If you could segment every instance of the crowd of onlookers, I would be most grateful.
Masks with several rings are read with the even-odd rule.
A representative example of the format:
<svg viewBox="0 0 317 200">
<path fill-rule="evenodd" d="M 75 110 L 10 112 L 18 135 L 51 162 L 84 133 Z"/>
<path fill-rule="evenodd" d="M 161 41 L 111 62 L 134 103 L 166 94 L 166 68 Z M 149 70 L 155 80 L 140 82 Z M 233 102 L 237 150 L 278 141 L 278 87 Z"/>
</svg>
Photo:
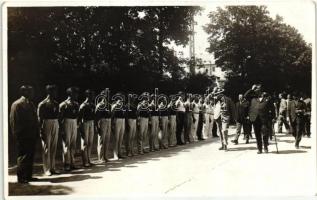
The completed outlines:
<svg viewBox="0 0 317 200">
<path fill-rule="evenodd" d="M 181 92 L 171 96 L 151 94 L 145 92 L 140 95 L 118 93 L 111 96 L 108 89 L 104 90 L 96 96 L 93 90 L 85 90 L 85 99 L 80 105 L 78 101 L 79 89 L 73 86 L 67 89 L 67 99 L 61 103 L 57 102 L 57 87 L 49 84 L 46 88 L 47 95 L 44 100 L 39 103 L 37 107 L 32 102 L 34 92 L 32 86 L 24 86 L 20 87 L 21 97 L 12 104 L 10 114 L 10 128 L 16 139 L 18 152 L 17 163 L 17 170 L 18 182 L 25 183 L 35 180 L 32 176 L 32 169 L 36 140 L 40 137 L 42 145 L 43 163 L 45 176 L 61 173 L 55 167 L 55 161 L 58 138 L 62 138 L 64 172 L 79 168 L 75 164 L 75 157 L 77 136 L 81 138 L 80 148 L 83 167 L 89 167 L 93 165 L 91 156 L 93 148 L 97 148 L 98 162 L 108 162 L 110 158 L 113 160 L 168 148 L 217 136 L 212 133 L 216 125 L 221 144 L 220 150 L 228 151 L 228 128 L 230 123 L 236 122 L 236 134 L 232 142 L 237 145 L 242 128 L 247 144 L 252 136 L 252 126 L 254 131 L 257 143 L 258 153 L 262 153 L 263 146 L 264 152 L 268 152 L 268 139 L 274 135 L 274 123 L 278 122 L 278 132 L 282 131 L 283 123 L 288 132 L 295 136 L 295 147 L 299 149 L 299 143 L 303 134 L 310 136 L 310 114 L 311 100 L 303 96 L 280 94 L 279 98 L 274 98 L 262 90 L 261 85 L 255 85 L 244 94 L 240 94 L 238 102 L 233 103 L 232 99 L 224 95 L 224 89 L 217 87 L 213 88 L 213 91 L 204 95 L 194 95 Z M 93 146 L 94 134 L 98 134 L 97 147 Z M 145 138 L 148 138 L 148 144 L 149 148 L 145 148 Z M 108 157 L 110 150 L 113 156 Z"/>
</svg>

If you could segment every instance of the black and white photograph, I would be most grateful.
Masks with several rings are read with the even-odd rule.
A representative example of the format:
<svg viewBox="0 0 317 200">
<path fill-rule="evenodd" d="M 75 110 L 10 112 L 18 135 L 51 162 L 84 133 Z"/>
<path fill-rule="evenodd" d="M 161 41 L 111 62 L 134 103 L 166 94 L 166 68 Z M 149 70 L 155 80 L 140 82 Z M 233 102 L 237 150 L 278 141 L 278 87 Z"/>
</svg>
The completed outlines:
<svg viewBox="0 0 317 200">
<path fill-rule="evenodd" d="M 180 2 L 174 1 L 151 2 L 111 1 L 86 3 L 66 0 L 58 1 L 3 2 L 1 15 L 2 101 L 2 135 L 3 181 L 2 187 L 4 198 L 53 196 L 110 198 L 115 197 L 141 197 L 178 198 L 274 196 L 284 197 L 315 196 L 317 192 L 316 109 L 315 46 L 316 2 L 307 0 L 277 1 L 191 1 Z"/>
</svg>

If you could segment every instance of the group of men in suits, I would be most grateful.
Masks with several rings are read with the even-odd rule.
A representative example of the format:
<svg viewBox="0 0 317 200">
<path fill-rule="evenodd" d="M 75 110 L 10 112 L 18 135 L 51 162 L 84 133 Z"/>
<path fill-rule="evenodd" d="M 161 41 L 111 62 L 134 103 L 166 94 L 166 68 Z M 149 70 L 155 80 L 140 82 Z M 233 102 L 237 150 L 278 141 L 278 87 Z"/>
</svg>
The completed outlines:
<svg viewBox="0 0 317 200">
<path fill-rule="evenodd" d="M 239 100 L 236 104 L 235 115 L 235 119 L 237 123 L 236 136 L 232 141 L 234 144 L 238 144 L 238 140 L 241 132 L 241 127 L 243 127 L 246 140 L 246 143 L 249 143 L 249 138 L 252 137 L 251 132 L 253 127 L 257 143 L 258 153 L 261 154 L 263 150 L 266 154 L 268 151 L 269 140 L 275 132 L 274 125 L 277 121 L 278 125 L 278 133 L 282 133 L 283 123 L 287 132 L 293 135 L 295 139 L 295 148 L 298 149 L 302 137 L 305 133 L 309 138 L 310 134 L 310 122 L 311 102 L 310 98 L 304 99 L 303 94 L 302 96 L 295 94 L 294 95 L 288 94 L 286 99 L 285 94 L 281 93 L 278 100 L 275 99 L 267 93 L 262 91 L 261 85 L 253 85 L 251 89 L 247 91 L 244 95 L 240 94 L 239 96 Z"/>
<path fill-rule="evenodd" d="M 298 149 L 305 125 L 307 107 L 305 102 L 300 99 L 281 99 L 278 109 L 268 94 L 262 91 L 261 86 L 255 85 L 243 95 L 239 95 L 239 100 L 236 104 L 224 93 L 224 89 L 215 87 L 211 93 L 204 96 L 185 94 L 181 92 L 169 99 L 167 96 L 157 97 L 146 92 L 142 93 L 138 98 L 133 95 L 128 95 L 128 102 L 123 101 L 126 95 L 119 93 L 115 94 L 110 102 L 109 94 L 104 90 L 99 94 L 99 98 L 95 98 L 95 92 L 89 89 L 84 92 L 85 98 L 81 104 L 78 103 L 79 88 L 71 87 L 66 90 L 67 99 L 60 103 L 57 102 L 57 87 L 53 85 L 46 85 L 47 96 L 39 103 L 37 110 L 32 101 L 35 92 L 31 86 L 24 86 L 20 87 L 21 97 L 12 104 L 10 114 L 10 124 L 12 133 L 16 136 L 18 153 L 17 164 L 17 172 L 18 182 L 25 183 L 36 180 L 32 175 L 33 158 L 37 139 L 40 135 L 43 151 L 43 166 L 45 175 L 60 174 L 55 165 L 58 138 L 62 137 L 62 158 L 65 172 L 77 169 L 75 165 L 75 157 L 77 137 L 80 137 L 81 143 L 80 148 L 83 167 L 92 167 L 92 154 L 94 135 L 98 133 L 97 152 L 99 162 L 108 162 L 109 151 L 112 146 L 113 160 L 135 155 L 135 146 L 139 155 L 146 153 L 160 150 L 217 136 L 213 131 L 216 127 L 220 140 L 221 146 L 219 150 L 228 151 L 228 131 L 229 125 L 232 121 L 236 121 L 236 136 L 232 142 L 237 144 L 243 126 L 246 143 L 249 143 L 253 126 L 258 148 L 258 153 L 268 152 L 268 141 L 273 132 L 272 127 L 278 117 L 280 126 L 283 122 L 290 129 L 296 139 L 295 145 Z M 145 150 L 144 139 L 148 136 L 149 151 Z M 125 150 L 125 155 L 123 155 L 122 148 L 124 144 Z M 113 144 L 109 145 L 112 137 Z"/>
</svg>

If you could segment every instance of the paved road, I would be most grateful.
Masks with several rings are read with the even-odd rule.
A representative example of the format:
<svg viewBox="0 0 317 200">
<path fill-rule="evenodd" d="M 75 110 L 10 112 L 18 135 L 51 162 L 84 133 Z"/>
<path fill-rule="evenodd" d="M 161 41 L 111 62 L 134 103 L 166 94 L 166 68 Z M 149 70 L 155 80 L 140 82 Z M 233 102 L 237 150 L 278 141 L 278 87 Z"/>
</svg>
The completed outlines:
<svg viewBox="0 0 317 200">
<path fill-rule="evenodd" d="M 15 194 L 62 194 L 85 195 L 117 195 L 122 196 L 144 195 L 193 196 L 254 195 L 314 195 L 315 183 L 314 153 L 311 147 L 313 143 L 312 138 L 303 138 L 300 150 L 295 150 L 294 145 L 294 139 L 287 134 L 278 134 L 278 141 L 280 153 L 276 154 L 276 149 L 272 143 L 269 147 L 270 153 L 258 155 L 254 138 L 250 144 L 244 144 L 244 139 L 240 138 L 240 144 L 234 145 L 230 143 L 228 152 L 219 151 L 219 140 L 212 138 L 206 141 L 191 144 L 162 151 L 111 162 L 106 165 L 97 165 L 91 169 L 82 169 L 75 171 L 71 174 L 65 174 L 51 177 L 39 176 L 42 182 L 34 182 L 27 186 L 21 186 L 15 183 L 16 178 L 13 174 L 9 176 L 10 188 L 10 193 Z"/>
</svg>

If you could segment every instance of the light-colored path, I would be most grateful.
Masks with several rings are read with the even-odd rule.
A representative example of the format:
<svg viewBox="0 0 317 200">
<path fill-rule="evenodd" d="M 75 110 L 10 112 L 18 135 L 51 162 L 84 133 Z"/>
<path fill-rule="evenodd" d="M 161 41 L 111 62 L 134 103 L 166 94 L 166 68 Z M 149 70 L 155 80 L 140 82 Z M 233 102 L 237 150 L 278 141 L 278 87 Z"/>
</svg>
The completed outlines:
<svg viewBox="0 0 317 200">
<path fill-rule="evenodd" d="M 276 155 L 274 143 L 269 146 L 270 153 L 258 155 L 254 138 L 250 144 L 245 144 L 241 136 L 239 145 L 233 145 L 230 141 L 229 152 L 219 151 L 219 142 L 212 138 L 209 140 L 144 155 L 108 163 L 106 167 L 100 164 L 90 169 L 83 169 L 75 171 L 71 174 L 66 174 L 49 177 L 40 176 L 42 182 L 34 182 L 29 186 L 23 186 L 25 191 L 32 187 L 35 191 L 42 187 L 50 194 L 93 195 L 101 195 L 132 196 L 136 195 L 175 196 L 233 196 L 240 195 L 244 196 L 257 195 L 286 195 L 290 196 L 305 195 L 313 195 L 315 188 L 315 165 L 313 157 L 315 154 L 311 148 L 313 142 L 311 138 L 302 138 L 301 149 L 296 150 L 293 143 L 294 139 L 287 134 L 278 135 L 280 153 Z M 9 175 L 9 182 L 15 182 L 16 178 L 14 175 Z M 10 184 L 20 189 L 16 184 Z M 43 192 L 36 193 L 41 195 Z"/>
</svg>

